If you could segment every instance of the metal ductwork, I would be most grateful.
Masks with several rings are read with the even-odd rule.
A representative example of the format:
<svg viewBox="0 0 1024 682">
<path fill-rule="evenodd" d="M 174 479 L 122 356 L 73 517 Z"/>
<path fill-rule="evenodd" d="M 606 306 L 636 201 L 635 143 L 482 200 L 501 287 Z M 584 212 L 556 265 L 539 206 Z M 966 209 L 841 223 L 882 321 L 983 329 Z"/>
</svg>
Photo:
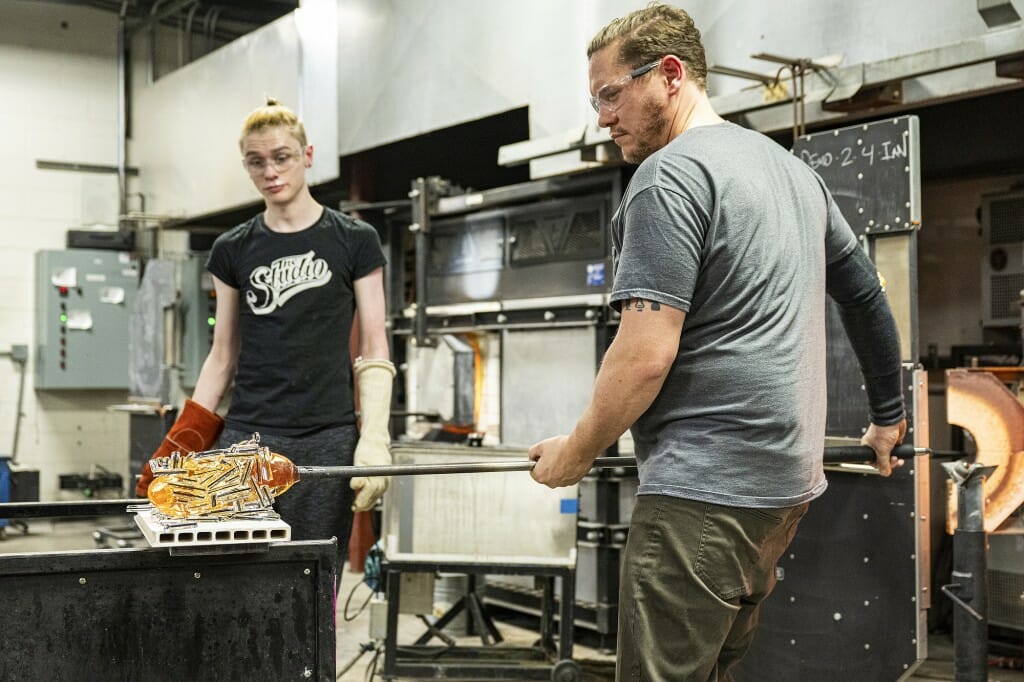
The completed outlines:
<svg viewBox="0 0 1024 682">
<path fill-rule="evenodd" d="M 1015 8 L 1012 0 L 977 0 L 977 9 L 985 23 L 989 28 L 993 28 L 1016 22 L 1021 20 L 1021 16 Z"/>
</svg>

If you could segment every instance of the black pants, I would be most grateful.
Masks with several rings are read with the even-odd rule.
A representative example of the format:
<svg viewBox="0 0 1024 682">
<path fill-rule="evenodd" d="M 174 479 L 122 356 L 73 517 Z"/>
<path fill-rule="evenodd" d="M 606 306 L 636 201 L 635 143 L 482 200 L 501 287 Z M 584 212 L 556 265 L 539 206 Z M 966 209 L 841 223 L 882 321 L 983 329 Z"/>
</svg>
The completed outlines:
<svg viewBox="0 0 1024 682">
<path fill-rule="evenodd" d="M 304 540 L 337 538 L 339 572 L 347 556 L 348 542 L 352 524 L 352 507 L 354 495 L 347 478 L 321 478 L 314 480 L 301 480 L 277 499 L 274 506 L 284 521 L 290 525 L 292 540 Z M 358 438 L 357 428 L 353 425 L 328 428 L 309 435 L 294 437 L 260 434 L 260 443 L 273 451 L 285 456 L 297 465 L 310 466 L 349 466 L 353 464 L 353 454 Z M 251 432 L 225 428 L 221 435 L 218 447 L 223 447 L 252 438 Z"/>
</svg>

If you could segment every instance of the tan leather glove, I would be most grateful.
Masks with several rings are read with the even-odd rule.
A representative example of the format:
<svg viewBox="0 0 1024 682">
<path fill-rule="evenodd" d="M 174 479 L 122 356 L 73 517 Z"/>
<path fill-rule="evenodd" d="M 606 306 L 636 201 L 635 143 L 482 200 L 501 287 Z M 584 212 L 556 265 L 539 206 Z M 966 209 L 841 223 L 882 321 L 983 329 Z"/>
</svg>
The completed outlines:
<svg viewBox="0 0 1024 682">
<path fill-rule="evenodd" d="M 217 441 L 224 426 L 224 419 L 190 399 L 186 399 L 183 409 L 158 448 L 150 457 L 153 459 L 167 456 L 176 451 L 186 454 L 210 449 Z M 137 496 L 144 499 L 147 495 L 148 487 L 153 478 L 148 460 L 144 465 L 135 490 Z"/>
<path fill-rule="evenodd" d="M 354 370 L 357 378 L 360 409 L 360 435 L 354 455 L 354 466 L 386 466 L 391 464 L 389 423 L 393 379 L 397 372 L 392 362 L 380 359 L 364 359 L 360 357 L 354 361 Z M 349 484 L 356 493 L 353 511 L 366 511 L 372 508 L 388 487 L 389 477 L 354 477 Z"/>
</svg>

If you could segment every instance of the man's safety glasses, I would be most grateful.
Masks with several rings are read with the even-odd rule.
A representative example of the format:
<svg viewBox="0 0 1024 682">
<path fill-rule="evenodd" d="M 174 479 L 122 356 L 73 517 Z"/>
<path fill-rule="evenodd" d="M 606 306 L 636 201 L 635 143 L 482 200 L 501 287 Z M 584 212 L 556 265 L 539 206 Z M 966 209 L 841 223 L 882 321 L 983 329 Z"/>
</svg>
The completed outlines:
<svg viewBox="0 0 1024 682">
<path fill-rule="evenodd" d="M 599 115 L 602 110 L 610 112 L 616 111 L 621 105 L 619 98 L 626 85 L 633 80 L 649 72 L 661 64 L 661 59 L 638 67 L 617 81 L 602 86 L 595 95 L 590 97 L 591 106 Z"/>
</svg>

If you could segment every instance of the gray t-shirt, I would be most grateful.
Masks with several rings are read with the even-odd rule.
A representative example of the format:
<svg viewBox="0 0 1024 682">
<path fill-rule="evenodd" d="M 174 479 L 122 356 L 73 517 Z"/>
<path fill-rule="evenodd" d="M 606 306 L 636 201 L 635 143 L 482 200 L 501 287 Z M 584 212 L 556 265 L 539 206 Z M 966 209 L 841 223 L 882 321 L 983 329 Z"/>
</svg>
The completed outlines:
<svg viewBox="0 0 1024 682">
<path fill-rule="evenodd" d="M 687 311 L 677 357 L 659 395 L 632 428 L 640 474 L 639 494 L 660 494 L 741 507 L 784 507 L 812 500 L 827 487 L 822 465 L 826 410 L 825 347 L 826 264 L 839 260 L 859 244 L 817 174 L 769 138 L 731 123 L 689 129 L 639 165 L 611 222 L 616 270 L 611 300 L 617 308 L 625 300 L 638 297 Z"/>
</svg>

